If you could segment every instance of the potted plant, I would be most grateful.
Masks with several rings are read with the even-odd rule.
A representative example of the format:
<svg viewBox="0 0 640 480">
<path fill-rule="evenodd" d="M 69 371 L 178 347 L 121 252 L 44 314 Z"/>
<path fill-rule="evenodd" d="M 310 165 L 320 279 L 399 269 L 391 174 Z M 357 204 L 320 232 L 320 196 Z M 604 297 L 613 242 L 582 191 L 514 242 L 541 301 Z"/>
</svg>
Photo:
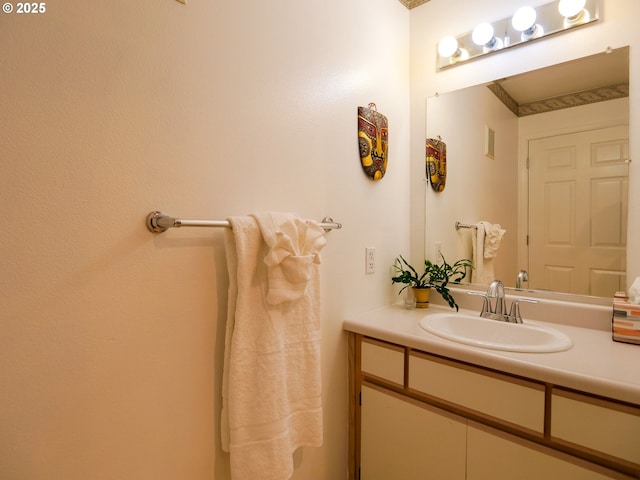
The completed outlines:
<svg viewBox="0 0 640 480">
<path fill-rule="evenodd" d="M 418 274 L 417 270 L 406 261 L 401 255 L 397 257 L 394 263 L 394 268 L 397 274 L 396 276 L 392 277 L 392 283 L 402 283 L 407 284 L 398 292 L 401 293 L 408 287 L 412 287 L 416 300 L 416 305 L 424 308 L 428 307 L 428 297 L 431 288 L 434 288 L 445 300 L 451 308 L 458 310 L 458 306 L 453 297 L 447 285 L 449 282 L 458 283 L 467 276 L 467 268 L 473 268 L 472 262 L 467 259 L 462 259 L 457 261 L 452 265 L 448 264 L 442 254 L 440 254 L 442 262 L 438 264 L 425 259 L 424 264 L 424 270 L 422 274 Z M 426 295 L 426 299 L 422 298 L 422 295 Z"/>
</svg>

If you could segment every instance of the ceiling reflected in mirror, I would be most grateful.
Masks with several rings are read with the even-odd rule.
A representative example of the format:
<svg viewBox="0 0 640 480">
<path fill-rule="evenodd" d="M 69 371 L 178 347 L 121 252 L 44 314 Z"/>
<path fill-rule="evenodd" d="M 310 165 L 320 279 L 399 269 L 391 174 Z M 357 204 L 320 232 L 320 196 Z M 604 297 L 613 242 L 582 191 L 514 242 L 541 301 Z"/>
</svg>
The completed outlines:
<svg viewBox="0 0 640 480">
<path fill-rule="evenodd" d="M 452 35 L 444 37 L 437 46 L 438 55 L 437 66 L 440 70 L 458 65 L 485 55 L 492 54 L 516 46 L 528 43 L 547 36 L 564 32 L 596 22 L 600 16 L 600 0 L 559 0 L 536 7 L 524 6 L 515 11 L 512 17 L 492 22 L 481 22 L 470 32 L 456 36 Z"/>
<path fill-rule="evenodd" d="M 606 55 L 595 55 L 519 75 L 497 80 L 486 86 L 517 116 L 521 117 L 622 98 L 629 97 L 628 53 L 624 48 L 615 50 L 608 50 Z"/>
</svg>

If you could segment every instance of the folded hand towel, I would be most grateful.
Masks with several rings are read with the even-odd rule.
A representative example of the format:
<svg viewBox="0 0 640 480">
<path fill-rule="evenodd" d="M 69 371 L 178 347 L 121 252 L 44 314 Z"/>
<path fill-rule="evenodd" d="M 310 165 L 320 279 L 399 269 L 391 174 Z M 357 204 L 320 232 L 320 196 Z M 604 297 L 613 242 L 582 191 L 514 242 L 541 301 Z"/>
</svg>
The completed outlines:
<svg viewBox="0 0 640 480">
<path fill-rule="evenodd" d="M 253 215 L 259 224 L 262 235 L 267 245 L 270 249 L 264 260 L 268 267 L 268 288 L 267 301 L 273 305 L 298 299 L 305 294 L 306 289 L 316 267 L 320 262 L 320 256 L 319 252 L 325 245 L 324 231 L 316 222 L 308 220 L 304 221 L 290 214 L 278 213 L 262 213 Z"/>
<path fill-rule="evenodd" d="M 483 224 L 485 237 L 484 240 L 484 258 L 495 258 L 503 236 L 507 230 L 502 229 L 499 224 L 491 224 L 488 222 L 479 222 Z"/>
<path fill-rule="evenodd" d="M 226 233 L 227 263 L 229 270 L 229 300 L 223 376 L 223 394 L 222 429 L 223 445 L 230 453 L 232 479 L 287 480 L 293 473 L 293 451 L 302 446 L 320 446 L 322 442 L 322 420 L 320 358 L 320 300 L 318 265 L 312 262 L 309 271 L 299 274 L 292 271 L 291 264 L 284 268 L 283 279 L 296 285 L 300 279 L 307 279 L 304 294 L 298 298 L 274 305 L 266 301 L 268 293 L 268 267 L 264 260 L 268 255 L 278 256 L 279 246 L 275 252 L 263 241 L 257 221 L 252 217 L 234 217 L 229 219 L 233 229 Z M 306 240 L 302 243 L 290 237 L 292 245 L 303 246 L 300 252 L 312 255 Z M 309 244 L 320 245 L 311 235 L 303 235 Z M 275 231 L 293 231 L 286 228 Z M 283 260 L 294 256 L 284 255 Z"/>
<path fill-rule="evenodd" d="M 498 224 L 494 224 L 484 221 L 477 223 L 475 229 L 472 229 L 472 249 L 474 268 L 472 272 L 472 283 L 487 284 L 495 279 L 494 266 L 494 261 L 502 238 L 506 231 Z"/>
</svg>

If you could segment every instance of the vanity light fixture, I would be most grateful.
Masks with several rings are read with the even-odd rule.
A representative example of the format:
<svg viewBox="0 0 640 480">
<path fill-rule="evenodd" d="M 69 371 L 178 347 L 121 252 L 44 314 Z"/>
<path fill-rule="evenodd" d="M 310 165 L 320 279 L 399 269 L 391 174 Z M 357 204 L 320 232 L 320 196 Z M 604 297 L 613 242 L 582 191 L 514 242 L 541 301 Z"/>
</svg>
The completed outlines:
<svg viewBox="0 0 640 480">
<path fill-rule="evenodd" d="M 544 35 L 544 28 L 540 25 L 536 23 L 537 13 L 533 7 L 529 6 L 525 6 L 518 9 L 512 17 L 511 21 L 513 28 L 521 33 L 521 40 L 524 42 Z"/>
<path fill-rule="evenodd" d="M 437 68 L 442 69 L 458 65 L 485 55 L 494 53 L 519 45 L 525 44 L 548 35 L 565 32 L 577 27 L 582 27 L 599 20 L 601 4 L 604 0 L 556 0 L 536 7 L 524 6 L 516 10 L 512 17 L 492 22 L 482 22 L 471 32 L 456 36 L 447 36 L 438 43 L 438 51 Z"/>
</svg>

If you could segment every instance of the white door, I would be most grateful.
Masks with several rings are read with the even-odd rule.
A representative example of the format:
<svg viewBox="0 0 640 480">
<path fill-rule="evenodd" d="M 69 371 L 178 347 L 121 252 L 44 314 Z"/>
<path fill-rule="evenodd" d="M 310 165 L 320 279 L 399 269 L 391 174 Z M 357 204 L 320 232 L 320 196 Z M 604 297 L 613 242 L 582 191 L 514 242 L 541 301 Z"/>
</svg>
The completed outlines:
<svg viewBox="0 0 640 480">
<path fill-rule="evenodd" d="M 617 291 L 625 289 L 628 171 L 628 125 L 549 137 L 529 142 L 529 286 L 533 288 L 580 294 L 610 297 Z"/>
</svg>

